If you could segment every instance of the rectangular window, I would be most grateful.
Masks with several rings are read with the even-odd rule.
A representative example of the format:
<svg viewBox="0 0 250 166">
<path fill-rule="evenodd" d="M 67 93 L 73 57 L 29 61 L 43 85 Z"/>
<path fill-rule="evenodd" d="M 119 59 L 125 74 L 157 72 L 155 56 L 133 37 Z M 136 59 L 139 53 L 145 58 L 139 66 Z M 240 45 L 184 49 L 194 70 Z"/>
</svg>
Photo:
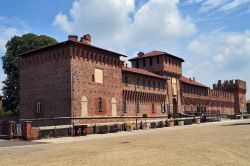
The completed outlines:
<svg viewBox="0 0 250 166">
<path fill-rule="evenodd" d="M 161 57 L 157 56 L 157 64 L 161 63 L 160 62 L 160 58 Z"/>
<path fill-rule="evenodd" d="M 160 81 L 158 81 L 158 88 L 159 92 L 161 88 L 160 85 Z"/>
<path fill-rule="evenodd" d="M 154 80 L 153 82 L 153 87 L 154 91 L 156 87 L 156 84 Z"/>
<path fill-rule="evenodd" d="M 155 106 L 153 102 L 152 104 L 152 113 L 156 112 L 155 111 Z"/>
<path fill-rule="evenodd" d="M 151 56 L 149 60 L 150 60 L 150 66 L 154 65 L 153 64 L 153 58 Z"/>
<path fill-rule="evenodd" d="M 127 111 L 127 103 L 125 98 L 123 101 L 123 112 L 126 113 Z"/>
<path fill-rule="evenodd" d="M 128 76 L 125 76 L 124 80 L 125 82 L 125 86 L 128 86 Z"/>
<path fill-rule="evenodd" d="M 140 105 L 138 101 L 137 103 L 137 107 L 136 110 L 138 114 L 140 111 Z"/>
<path fill-rule="evenodd" d="M 134 61 L 136 62 L 136 68 L 139 68 L 139 60 Z"/>
<path fill-rule="evenodd" d="M 143 65 L 145 68 L 146 64 L 146 60 L 147 59 L 143 58 Z"/>
<path fill-rule="evenodd" d="M 148 88 L 151 89 L 151 83 L 149 79 L 148 82 Z"/>
<path fill-rule="evenodd" d="M 103 83 L 103 70 L 101 69 L 97 69 L 96 67 L 95 72 L 95 82 L 98 83 Z"/>
<path fill-rule="evenodd" d="M 36 111 L 37 113 L 41 113 L 42 111 L 42 107 L 41 102 L 39 102 L 37 103 L 37 107 Z"/>
<path fill-rule="evenodd" d="M 137 87 L 141 86 L 140 85 L 140 80 L 141 79 L 137 78 Z"/>
<path fill-rule="evenodd" d="M 102 98 L 99 98 L 98 101 L 98 111 L 101 112 L 103 111 Z"/>
<path fill-rule="evenodd" d="M 172 89 L 173 91 L 172 93 L 175 97 L 177 94 L 177 79 L 176 78 L 172 78 Z"/>
</svg>

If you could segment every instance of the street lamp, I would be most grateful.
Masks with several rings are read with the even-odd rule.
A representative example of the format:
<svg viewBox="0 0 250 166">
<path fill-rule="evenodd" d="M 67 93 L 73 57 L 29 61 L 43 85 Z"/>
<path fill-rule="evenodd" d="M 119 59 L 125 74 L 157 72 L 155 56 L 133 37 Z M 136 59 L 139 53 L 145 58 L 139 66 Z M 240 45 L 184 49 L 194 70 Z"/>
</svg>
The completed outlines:
<svg viewBox="0 0 250 166">
<path fill-rule="evenodd" d="M 136 115 L 138 115 L 139 103 L 138 104 L 137 99 L 136 95 L 137 97 L 136 93 L 137 91 L 136 86 L 138 85 L 135 85 L 135 105 L 136 119 L 136 130 L 138 130 L 137 121 L 138 116 Z"/>
<path fill-rule="evenodd" d="M 75 126 L 74 121 L 74 117 L 73 102 L 74 100 L 73 99 L 74 93 L 73 95 L 73 90 L 74 86 L 75 78 L 78 79 L 79 79 L 79 72 L 75 71 L 73 73 L 73 70 L 71 70 L 71 121 L 70 119 L 72 127 L 71 134 L 74 135 L 74 124 Z"/>
</svg>

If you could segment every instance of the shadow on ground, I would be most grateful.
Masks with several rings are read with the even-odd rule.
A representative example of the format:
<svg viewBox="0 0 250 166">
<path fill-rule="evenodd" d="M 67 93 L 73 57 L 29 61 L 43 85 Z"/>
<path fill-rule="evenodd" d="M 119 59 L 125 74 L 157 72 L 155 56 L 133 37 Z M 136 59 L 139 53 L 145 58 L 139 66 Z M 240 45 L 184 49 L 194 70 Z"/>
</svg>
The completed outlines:
<svg viewBox="0 0 250 166">
<path fill-rule="evenodd" d="M 237 126 L 246 125 L 250 125 L 250 123 L 233 123 L 235 124 L 230 124 L 220 125 L 223 126 Z"/>
<path fill-rule="evenodd" d="M 0 139 L 0 148 L 2 147 L 6 147 L 21 146 L 29 145 L 42 144 L 46 144 L 46 143 L 27 141 L 17 139 L 9 140 L 4 139 Z"/>
</svg>

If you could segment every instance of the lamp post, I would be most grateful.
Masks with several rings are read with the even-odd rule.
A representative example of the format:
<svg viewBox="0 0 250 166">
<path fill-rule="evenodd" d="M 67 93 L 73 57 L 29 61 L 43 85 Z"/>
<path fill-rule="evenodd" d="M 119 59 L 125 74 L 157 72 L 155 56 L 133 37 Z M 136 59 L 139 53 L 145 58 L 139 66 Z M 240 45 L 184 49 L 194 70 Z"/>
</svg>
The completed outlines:
<svg viewBox="0 0 250 166">
<path fill-rule="evenodd" d="M 136 86 L 138 85 L 135 85 L 135 96 L 136 94 L 135 99 L 135 105 L 136 119 L 136 130 L 138 130 L 137 121 L 138 116 L 137 118 L 138 111 L 138 107 L 137 98 L 136 92 L 137 92 Z"/>
<path fill-rule="evenodd" d="M 73 70 L 71 70 L 71 123 L 72 127 L 71 134 L 74 135 L 74 124 L 75 126 L 74 121 L 74 111 L 72 107 L 73 105 L 73 100 L 74 102 L 73 97 L 74 96 L 73 93 L 75 77 L 78 79 L 79 77 L 79 72 L 75 71 L 73 73 Z"/>
</svg>

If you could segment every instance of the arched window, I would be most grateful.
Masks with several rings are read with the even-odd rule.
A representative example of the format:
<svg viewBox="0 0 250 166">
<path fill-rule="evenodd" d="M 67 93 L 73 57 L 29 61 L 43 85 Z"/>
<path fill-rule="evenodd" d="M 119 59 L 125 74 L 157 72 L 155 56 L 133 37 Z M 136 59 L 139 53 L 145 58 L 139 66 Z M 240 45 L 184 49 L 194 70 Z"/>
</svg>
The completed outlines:
<svg viewBox="0 0 250 166">
<path fill-rule="evenodd" d="M 101 112 L 103 111 L 103 107 L 102 98 L 99 97 L 98 100 L 98 111 Z"/>
<path fill-rule="evenodd" d="M 117 108 L 116 103 L 117 105 L 116 100 L 115 98 L 114 98 L 112 98 L 112 116 L 117 116 Z"/>
<path fill-rule="evenodd" d="M 81 115 L 82 117 L 86 117 L 87 115 L 88 110 L 88 106 L 87 97 L 86 96 L 82 96 L 81 101 Z"/>
</svg>

